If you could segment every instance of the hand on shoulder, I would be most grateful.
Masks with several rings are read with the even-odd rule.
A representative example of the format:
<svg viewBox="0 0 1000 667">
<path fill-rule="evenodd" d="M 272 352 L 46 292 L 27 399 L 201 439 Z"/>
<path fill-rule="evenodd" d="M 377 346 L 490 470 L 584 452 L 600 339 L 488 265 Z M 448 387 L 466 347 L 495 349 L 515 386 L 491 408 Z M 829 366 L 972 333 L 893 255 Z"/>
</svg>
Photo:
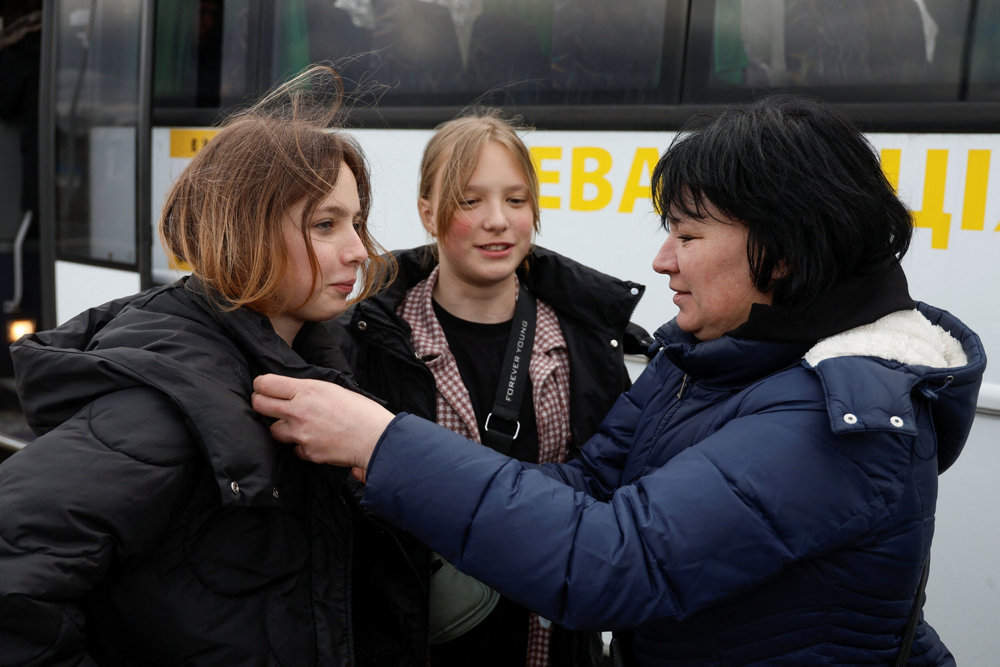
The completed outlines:
<svg viewBox="0 0 1000 667">
<path fill-rule="evenodd" d="M 296 456 L 311 462 L 354 467 L 364 471 L 379 438 L 394 415 L 377 403 L 353 391 L 329 382 L 268 374 L 255 377 L 251 405 L 258 413 L 276 420 L 270 427 L 273 437 L 280 442 L 294 443 Z"/>
</svg>

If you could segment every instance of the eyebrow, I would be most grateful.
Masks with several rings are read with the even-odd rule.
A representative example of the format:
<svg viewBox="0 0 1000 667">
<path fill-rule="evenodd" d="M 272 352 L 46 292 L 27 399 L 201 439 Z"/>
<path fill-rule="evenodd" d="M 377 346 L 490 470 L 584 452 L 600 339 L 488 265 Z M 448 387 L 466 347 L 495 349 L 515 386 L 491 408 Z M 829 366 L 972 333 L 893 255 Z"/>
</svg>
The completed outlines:
<svg viewBox="0 0 1000 667">
<path fill-rule="evenodd" d="M 471 191 L 476 192 L 488 190 L 494 187 L 491 185 L 480 185 L 469 183 L 461 190 L 464 192 Z M 523 183 L 513 184 L 502 188 L 503 193 L 508 193 L 518 191 L 528 191 L 529 187 Z"/>
<path fill-rule="evenodd" d="M 318 207 L 313 214 L 326 215 L 340 219 L 357 219 L 361 217 L 361 210 L 353 213 L 344 207 L 339 205 L 332 206 L 324 206 Z"/>
</svg>

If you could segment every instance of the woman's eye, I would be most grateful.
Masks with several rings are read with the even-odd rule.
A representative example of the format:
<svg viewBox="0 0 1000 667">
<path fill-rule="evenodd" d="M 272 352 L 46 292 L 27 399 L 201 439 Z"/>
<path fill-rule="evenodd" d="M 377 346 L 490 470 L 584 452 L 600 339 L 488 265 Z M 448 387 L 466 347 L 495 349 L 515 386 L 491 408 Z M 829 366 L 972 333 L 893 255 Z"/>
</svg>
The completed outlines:
<svg viewBox="0 0 1000 667">
<path fill-rule="evenodd" d="M 479 201 L 478 199 L 474 198 L 469 198 L 459 201 L 461 208 L 471 208 L 475 206 Z"/>
</svg>

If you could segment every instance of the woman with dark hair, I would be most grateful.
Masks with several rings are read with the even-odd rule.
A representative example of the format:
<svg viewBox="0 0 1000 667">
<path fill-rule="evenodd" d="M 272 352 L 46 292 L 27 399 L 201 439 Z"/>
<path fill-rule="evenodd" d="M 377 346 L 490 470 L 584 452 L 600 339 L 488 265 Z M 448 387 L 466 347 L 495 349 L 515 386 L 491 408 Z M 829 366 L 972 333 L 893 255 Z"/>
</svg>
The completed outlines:
<svg viewBox="0 0 1000 667">
<path fill-rule="evenodd" d="M 339 79 L 331 69 L 310 69 L 250 109 L 233 116 L 181 174 L 167 195 L 159 228 L 167 251 L 191 268 L 192 276 L 86 311 L 56 329 L 22 338 L 12 349 L 20 398 L 37 438 L 0 467 L 0 664 L 287 665 L 424 665 L 418 597 L 379 600 L 398 622 L 377 627 L 352 623 L 352 605 L 367 592 L 352 581 L 352 562 L 374 559 L 354 537 L 364 522 L 347 469 L 309 464 L 274 446 L 265 421 L 250 408 L 251 381 L 258 373 L 277 372 L 354 387 L 339 349 L 320 322 L 343 313 L 353 292 L 364 296 L 378 288 L 388 267 L 366 227 L 371 198 L 366 159 L 351 137 L 329 129 L 339 97 Z"/>
<path fill-rule="evenodd" d="M 912 234 L 909 219 L 863 136 L 824 105 L 794 97 L 772 97 L 722 114 L 682 132 L 655 169 L 653 192 L 669 234 L 652 263 L 668 279 L 679 314 L 655 333 L 657 354 L 632 389 L 622 395 L 576 461 L 537 467 L 465 445 L 461 438 L 410 414 L 393 415 L 375 403 L 334 386 L 268 375 L 255 379 L 254 409 L 280 419 L 270 427 L 277 440 L 296 443 L 295 452 L 307 460 L 354 466 L 367 476 L 363 505 L 426 542 L 466 571 L 547 618 L 571 628 L 614 628 L 627 664 L 955 664 L 949 652 L 921 615 L 923 579 L 932 538 L 938 475 L 957 458 L 971 426 L 986 358 L 978 337 L 950 313 L 911 300 L 899 262 Z"/>
</svg>

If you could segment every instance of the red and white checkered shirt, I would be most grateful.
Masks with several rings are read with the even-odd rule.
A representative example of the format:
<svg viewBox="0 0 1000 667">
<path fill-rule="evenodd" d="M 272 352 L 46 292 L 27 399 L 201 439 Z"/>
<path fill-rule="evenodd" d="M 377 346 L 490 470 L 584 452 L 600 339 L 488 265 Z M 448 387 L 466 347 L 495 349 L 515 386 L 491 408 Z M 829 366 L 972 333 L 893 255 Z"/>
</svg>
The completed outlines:
<svg viewBox="0 0 1000 667">
<path fill-rule="evenodd" d="M 412 329 L 411 343 L 417 356 L 423 360 L 434 376 L 436 384 L 436 423 L 480 444 L 479 429 L 468 392 L 461 378 L 457 363 L 448 346 L 445 334 L 434 313 L 432 302 L 432 292 L 438 278 L 439 266 L 427 278 L 410 289 L 396 312 Z M 529 368 L 538 434 L 538 463 L 565 461 L 570 437 L 570 371 L 568 350 L 555 311 L 547 304 L 537 299 L 536 331 Z M 551 623 L 532 613 L 530 617 L 526 667 L 547 667 Z"/>
</svg>

